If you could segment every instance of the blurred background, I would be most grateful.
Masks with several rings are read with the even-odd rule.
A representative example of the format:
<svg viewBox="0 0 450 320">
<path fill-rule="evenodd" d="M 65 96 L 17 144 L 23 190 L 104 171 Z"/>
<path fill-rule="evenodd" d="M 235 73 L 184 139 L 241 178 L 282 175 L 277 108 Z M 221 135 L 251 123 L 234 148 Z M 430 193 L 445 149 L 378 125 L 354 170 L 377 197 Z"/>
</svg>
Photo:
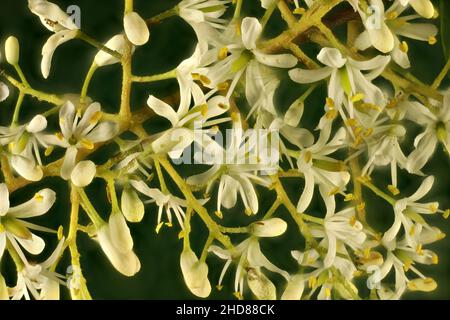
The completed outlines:
<svg viewBox="0 0 450 320">
<path fill-rule="evenodd" d="M 135 277 L 127 278 L 114 270 L 96 242 L 80 231 L 78 239 L 82 267 L 92 296 L 97 299 L 191 299 L 195 297 L 186 289 L 179 266 L 179 255 L 182 249 L 182 242 L 178 240 L 178 228 L 163 228 L 157 236 L 155 232 L 157 208 L 153 205 L 148 205 L 144 220 L 138 224 L 130 224 L 135 244 L 135 250 L 141 261 L 142 269 Z M 49 80 L 44 80 L 40 72 L 41 48 L 51 33 L 41 25 L 40 20 L 27 9 L 27 0 L 2 0 L 0 7 L 0 40 L 1 46 L 9 35 L 15 35 L 21 43 L 21 65 L 31 85 L 37 89 L 58 94 L 79 93 L 85 76 L 96 52 L 94 48 L 78 40 L 69 42 L 59 47 L 54 56 Z M 151 28 L 151 42 L 135 51 L 133 68 L 135 75 L 151 75 L 171 70 L 192 53 L 195 45 L 195 35 L 188 25 L 178 17 L 173 17 L 162 23 Z M 115 34 L 122 32 L 122 19 L 123 1 L 93 0 L 54 0 L 64 9 L 73 4 L 81 7 L 81 29 L 103 43 Z M 60 225 L 68 227 L 69 203 L 67 185 L 59 179 L 48 178 L 13 194 L 12 205 L 27 200 L 40 188 L 49 187 L 58 191 L 58 201 L 49 213 L 32 221 L 55 229 Z M 406 299 L 450 299 L 450 238 L 428 246 L 439 254 L 439 265 L 418 267 L 425 275 L 435 278 L 438 284 L 438 289 L 430 293 L 407 293 Z M 440 42 L 434 46 L 409 40 L 410 56 L 413 66 L 411 72 L 425 83 L 431 83 L 446 62 Z M 93 100 L 100 102 L 105 111 L 116 112 L 120 101 L 121 71 L 119 64 L 98 70 L 91 84 L 89 95 Z M 296 262 L 290 256 L 290 250 L 301 250 L 304 246 L 290 220 L 291 225 L 286 234 L 278 238 L 262 241 L 262 249 L 276 265 L 293 273 L 297 270 Z M 449 159 L 440 146 L 424 172 L 437 176 L 435 186 L 425 200 L 438 200 L 442 209 L 449 208 L 450 195 Z M 132 105 L 136 110 L 145 106 L 149 93 L 161 97 L 175 93 L 178 87 L 176 81 L 165 81 L 153 84 L 135 84 L 132 94 Z M 365 192 L 369 222 L 380 231 L 387 230 L 393 219 L 392 208 L 370 193 Z M 326 89 L 323 84 L 307 101 L 302 123 L 304 127 L 313 130 L 322 114 Z M 306 87 L 284 79 L 276 97 L 279 109 L 284 110 L 305 91 Z M 151 17 L 174 6 L 178 0 L 135 0 L 135 10 L 145 17 Z M 96 180 L 87 191 L 98 211 L 107 218 L 109 211 L 104 185 Z M 36 114 L 48 110 L 51 106 L 26 96 L 20 120 L 26 121 Z M 234 209 L 224 213 L 223 225 L 230 226 L 246 225 L 252 220 L 245 216 L 243 206 L 239 205 Z M 216 299 L 234 299 L 234 271 L 229 271 L 221 291 L 214 288 L 210 297 Z M 199 253 L 207 236 L 206 230 L 198 218 L 194 217 L 191 243 Z M 11 87 L 11 97 L 0 105 L 0 125 L 7 125 L 10 121 L 17 94 Z M 399 187 L 403 195 L 410 195 L 415 191 L 421 180 L 401 172 Z M 224 263 L 212 255 L 207 259 L 210 269 L 210 279 L 213 286 L 217 282 Z M 286 179 L 285 184 L 295 204 L 303 188 L 302 179 Z M 15 284 L 14 266 L 5 254 L 1 266 L 1 271 L 10 286 Z M 273 193 L 258 188 L 260 202 L 260 214 L 264 213 L 276 199 Z M 266 36 L 274 36 L 281 32 L 285 26 L 277 12 L 267 27 Z M 244 2 L 244 14 L 261 17 L 261 11 L 258 0 L 248 0 Z M 54 236 L 48 236 L 46 249 L 40 257 L 30 257 L 30 261 L 43 261 L 58 244 Z M 407 124 L 409 135 L 403 145 L 405 154 L 409 154 L 413 139 L 420 132 L 420 128 Z M 430 224 L 438 226 L 445 233 L 449 233 L 449 223 L 438 214 L 427 219 Z M 92 158 L 98 163 L 102 163 L 111 154 L 117 151 L 113 146 L 99 150 Z M 375 171 L 374 180 L 380 186 L 386 185 L 390 175 L 388 168 Z M 324 205 L 316 196 L 308 212 L 319 216 L 323 215 Z M 184 176 L 203 171 L 203 167 L 184 166 L 180 171 Z M 303 47 L 311 57 L 315 56 L 320 48 L 309 44 Z M 58 271 L 64 275 L 70 261 L 66 253 Z M 148 124 L 148 131 L 156 130 L 166 124 L 155 121 Z M 287 213 L 280 209 L 279 216 L 289 220 Z M 50 121 L 50 129 L 56 127 L 56 118 Z M 62 298 L 68 298 L 67 290 L 62 289 Z M 14 74 L 11 68 L 2 63 L 2 67 Z M 82 213 L 82 225 L 88 222 Z M 281 279 L 274 276 L 274 280 L 281 283 Z M 55 152 L 53 159 L 62 154 Z M 449 11 L 440 14 L 450 16 Z"/>
</svg>

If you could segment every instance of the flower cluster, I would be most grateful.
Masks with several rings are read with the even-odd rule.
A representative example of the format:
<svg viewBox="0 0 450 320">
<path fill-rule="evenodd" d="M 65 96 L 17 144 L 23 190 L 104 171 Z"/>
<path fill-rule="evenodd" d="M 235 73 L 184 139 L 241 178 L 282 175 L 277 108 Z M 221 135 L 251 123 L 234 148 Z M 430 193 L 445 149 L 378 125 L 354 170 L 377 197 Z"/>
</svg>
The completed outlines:
<svg viewBox="0 0 450 320">
<path fill-rule="evenodd" d="M 17 268 L 16 284 L 0 275 L 0 299 L 59 299 L 60 286 L 67 286 L 73 299 L 91 299 L 79 257 L 76 233 L 84 232 L 97 242 L 114 268 L 123 275 L 131 277 L 142 269 L 128 224 L 141 222 L 145 214 L 154 217 L 156 233 L 166 226 L 176 228 L 183 243 L 179 270 L 193 295 L 204 298 L 210 296 L 216 282 L 218 290 L 230 287 L 236 298 L 279 299 L 399 299 L 406 291 L 433 291 L 438 283 L 420 271 L 420 266 L 438 264 L 438 255 L 425 246 L 446 237 L 428 218 L 439 213 L 447 218 L 450 212 L 427 198 L 435 180 L 427 165 L 436 153 L 450 154 L 450 92 L 439 88 L 450 67 L 449 63 L 431 86 L 424 84 L 407 71 L 412 66 L 406 41 L 423 41 L 428 45 L 436 44 L 437 28 L 432 20 L 439 14 L 429 0 L 293 0 L 262 0 L 251 3 L 264 13 L 261 17 L 246 16 L 244 0 L 182 0 L 172 9 L 146 20 L 134 9 L 133 0 L 124 0 L 123 30 L 104 44 L 87 35 L 57 4 L 44 0 L 28 0 L 29 9 L 52 34 L 42 48 L 41 72 L 44 79 L 50 78 L 54 51 L 68 41 L 85 41 L 98 49 L 79 94 L 48 94 L 31 87 L 20 67 L 20 44 L 13 35 L 5 41 L 5 62 L 1 68 L 0 100 L 5 106 L 14 87 L 19 93 L 11 122 L 0 125 L 0 151 L 2 179 L 0 186 L 0 261 L 10 255 Z M 175 15 L 184 20 L 196 33 L 196 45 L 192 53 L 173 70 L 158 75 L 136 76 L 132 69 L 133 55 L 141 46 L 151 45 L 151 27 Z M 10 206 L 10 195 L 49 176 L 61 178 L 71 194 L 67 210 L 52 213 L 70 217 L 70 224 L 56 231 L 25 220 L 49 212 L 60 194 L 47 188 L 39 191 L 25 204 Z M 117 113 L 104 113 L 101 104 L 88 95 L 91 79 L 108 65 L 121 65 L 123 81 Z M 136 111 L 130 100 L 132 84 L 169 80 L 178 82 L 179 91 L 172 97 L 148 95 L 145 108 Z M 280 252 L 286 251 L 286 261 L 275 261 L 260 243 L 289 234 L 297 241 L 289 249 L 279 241 Z M 54 107 L 25 121 L 21 114 L 25 95 L 50 103 Z M 380 204 L 365 199 L 369 193 L 392 209 L 385 213 L 391 223 L 382 230 L 368 223 L 378 217 L 367 218 Z M 30 262 L 45 249 L 45 240 L 30 231 L 57 235 L 59 242 L 53 254 L 42 263 Z M 94 179 L 105 182 L 109 212 L 99 212 L 90 186 Z M 207 239 L 202 250 L 191 245 L 192 216 L 201 218 Z M 274 38 L 266 38 L 265 32 L 278 9 L 287 28 Z M 288 108 L 283 107 L 276 96 L 282 86 L 299 87 L 297 95 Z M 209 167 L 191 176 L 176 168 L 181 159 Z M 208 260 L 215 256 L 225 262 L 218 280 L 209 275 Z M 100 164 L 91 157 L 106 145 L 115 145 L 117 151 Z M 228 227 L 222 224 L 223 215 L 247 217 L 248 224 Z M 62 254 L 68 249 L 72 260 L 66 275 L 57 274 Z M 163 131 L 146 130 L 146 121 L 155 117 L 167 122 Z M 417 190 L 409 195 L 400 190 L 405 177 L 417 182 Z M 327 89 L 318 106 L 309 97 L 325 83 Z M 312 131 L 305 110 L 313 108 L 320 116 Z M 317 56 L 311 57 L 303 49 L 304 42 L 313 42 Z M 371 296 L 362 295 L 357 279 L 365 279 Z M 338 36 L 330 27 L 344 24 L 348 34 Z M 79 224 L 79 214 L 86 214 L 90 221 L 85 227 Z M 234 285 L 229 287 L 227 273 L 232 268 Z M 288 178 L 297 185 L 289 191 L 284 183 Z M 262 196 L 271 199 L 270 209 L 263 206 Z M 56 119 L 60 127 L 56 130 L 47 123 Z M 390 169 L 384 183 L 381 178 L 386 166 Z M 2 69 L 12 67 L 18 78 Z M 312 204 L 318 199 L 325 211 Z"/>
</svg>

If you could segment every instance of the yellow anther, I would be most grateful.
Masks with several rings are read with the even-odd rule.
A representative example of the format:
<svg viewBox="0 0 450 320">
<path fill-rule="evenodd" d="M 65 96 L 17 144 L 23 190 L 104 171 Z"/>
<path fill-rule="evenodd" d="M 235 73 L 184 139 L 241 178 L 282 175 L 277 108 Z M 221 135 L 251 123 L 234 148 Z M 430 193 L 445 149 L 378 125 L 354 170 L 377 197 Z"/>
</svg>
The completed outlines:
<svg viewBox="0 0 450 320">
<path fill-rule="evenodd" d="M 329 97 L 327 97 L 326 100 L 326 105 L 330 108 L 332 109 L 335 108 L 335 103 L 333 99 Z"/>
<path fill-rule="evenodd" d="M 325 294 L 326 298 L 330 298 L 331 296 L 331 292 L 330 288 L 326 287 L 328 288 L 325 288 Z"/>
<path fill-rule="evenodd" d="M 382 111 L 382 108 L 379 106 L 374 104 L 368 103 L 365 103 L 361 104 L 361 107 L 371 110 L 380 111 Z"/>
<path fill-rule="evenodd" d="M 64 226 L 60 225 L 57 231 L 57 236 L 58 240 L 61 240 L 63 237 L 63 227 Z"/>
<path fill-rule="evenodd" d="M 394 10 L 394 11 L 389 12 L 386 16 L 386 17 L 388 20 L 392 20 L 396 19 L 399 15 L 397 11 Z"/>
<path fill-rule="evenodd" d="M 58 132 L 54 134 L 56 135 L 55 136 L 61 141 L 65 138 L 64 137 L 62 133 Z"/>
<path fill-rule="evenodd" d="M 218 59 L 221 60 L 225 60 L 223 59 L 227 58 L 229 52 L 227 47 L 224 47 L 220 49 L 218 55 Z"/>
<path fill-rule="evenodd" d="M 223 286 L 221 285 L 216 285 L 216 289 L 219 291 L 221 291 L 223 288 Z"/>
<path fill-rule="evenodd" d="M 205 117 L 207 115 L 208 111 L 208 104 L 203 104 L 201 107 L 201 115 Z"/>
<path fill-rule="evenodd" d="M 183 230 L 181 230 L 178 235 L 178 239 L 183 239 L 185 235 L 185 231 Z"/>
<path fill-rule="evenodd" d="M 223 213 L 220 211 L 215 211 L 215 215 L 221 219 L 223 219 Z"/>
<path fill-rule="evenodd" d="M 398 188 L 393 185 L 388 185 L 388 189 L 394 196 L 399 194 L 400 192 Z"/>
<path fill-rule="evenodd" d="M 310 151 L 306 151 L 304 155 L 305 162 L 309 163 L 310 162 L 312 161 L 312 153 Z"/>
<path fill-rule="evenodd" d="M 337 116 L 338 114 L 336 110 L 332 109 L 326 112 L 326 118 L 330 120 L 334 120 Z"/>
<path fill-rule="evenodd" d="M 93 142 L 87 139 L 82 139 L 80 142 L 82 146 L 86 149 L 90 150 L 94 149 L 95 146 Z"/>
<path fill-rule="evenodd" d="M 438 204 L 434 203 L 433 203 L 429 205 L 429 208 L 432 213 L 436 213 L 439 209 L 439 208 Z"/>
<path fill-rule="evenodd" d="M 410 268 L 412 263 L 412 262 L 413 261 L 407 261 L 406 263 L 405 261 L 403 268 L 406 273 Z"/>
<path fill-rule="evenodd" d="M 448 209 L 444 211 L 443 216 L 445 219 L 449 219 L 448 218 L 450 215 L 450 209 Z"/>
<path fill-rule="evenodd" d="M 41 194 L 37 193 L 36 193 L 34 197 L 35 200 L 39 202 L 41 202 L 45 199 L 44 198 Z"/>
<path fill-rule="evenodd" d="M 362 134 L 366 137 L 368 137 L 372 135 L 374 131 L 374 130 L 373 128 L 369 128 Z"/>
<path fill-rule="evenodd" d="M 94 113 L 91 117 L 89 121 L 90 124 L 93 125 L 97 123 L 100 119 L 102 116 L 102 112 L 100 111 L 98 111 Z"/>
<path fill-rule="evenodd" d="M 173 225 L 171 222 L 166 222 L 165 225 L 170 228 L 174 226 Z"/>
<path fill-rule="evenodd" d="M 233 294 L 237 299 L 242 300 L 243 298 L 242 294 L 239 292 L 234 292 Z"/>
<path fill-rule="evenodd" d="M 371 252 L 371 248 L 370 247 L 366 247 L 368 248 L 365 248 L 363 254 L 364 254 L 364 258 L 367 259 L 371 258 L 370 257 Z"/>
<path fill-rule="evenodd" d="M 4 226 L 0 223 L 0 233 L 3 233 L 5 230 Z"/>
<path fill-rule="evenodd" d="M 51 155 L 54 149 L 54 147 L 52 146 L 50 146 L 46 148 L 44 154 L 44 155 L 48 157 L 49 156 Z"/>
<path fill-rule="evenodd" d="M 355 199 L 354 194 L 350 193 L 349 193 L 345 195 L 344 200 L 346 202 L 351 201 Z"/>
<path fill-rule="evenodd" d="M 353 144 L 353 145 L 355 148 L 359 146 L 363 141 L 362 137 L 361 136 L 357 136 L 355 139 L 355 140 Z"/>
<path fill-rule="evenodd" d="M 351 127 L 354 127 L 358 125 L 358 121 L 357 120 L 353 118 L 349 118 L 348 120 L 347 118 L 346 124 Z"/>
<path fill-rule="evenodd" d="M 362 271 L 358 270 L 357 270 L 353 272 L 353 276 L 356 277 L 358 277 L 362 275 L 363 274 Z"/>
<path fill-rule="evenodd" d="M 399 45 L 400 50 L 405 53 L 408 53 L 409 49 L 409 47 L 406 41 L 402 41 Z"/>
<path fill-rule="evenodd" d="M 217 86 L 217 90 L 221 91 L 225 91 L 228 90 L 229 86 L 229 83 L 227 82 L 221 82 L 223 83 L 219 83 Z"/>
<path fill-rule="evenodd" d="M 433 253 L 432 260 L 432 264 L 437 264 L 439 263 L 439 259 L 438 255 L 434 254 Z"/>
<path fill-rule="evenodd" d="M 327 194 L 330 196 L 336 195 L 336 194 L 340 192 L 340 188 L 338 187 L 334 187 L 336 188 L 331 189 L 329 193 Z"/>
<path fill-rule="evenodd" d="M 433 45 L 437 43 L 437 41 L 436 37 L 432 36 L 431 35 L 428 39 L 428 43 L 431 45 Z"/>
<path fill-rule="evenodd" d="M 355 132 L 353 133 L 357 136 L 359 135 L 363 132 L 363 128 L 360 126 L 356 126 L 358 127 L 355 127 L 353 131 Z"/>
<path fill-rule="evenodd" d="M 351 101 L 355 103 L 356 102 L 358 102 L 364 99 L 365 95 L 362 93 L 359 93 L 355 94 L 355 95 L 351 97 Z"/>
<path fill-rule="evenodd" d="M 317 278 L 312 276 L 310 278 L 309 276 L 308 283 L 309 288 L 314 288 L 316 286 L 317 282 Z"/>
<path fill-rule="evenodd" d="M 298 15 L 302 15 L 306 12 L 305 8 L 299 7 L 297 9 L 296 7 L 293 11 L 293 13 Z"/>
<path fill-rule="evenodd" d="M 156 226 L 155 230 L 158 235 L 160 231 L 164 224 L 165 223 L 161 222 Z"/>
<path fill-rule="evenodd" d="M 349 223 L 352 227 L 355 226 L 355 225 L 357 221 L 356 217 L 354 216 L 353 216 L 349 219 Z"/>
<path fill-rule="evenodd" d="M 245 213 L 247 216 L 251 216 L 253 213 L 253 212 L 250 208 L 246 207 L 248 208 L 245 208 Z"/>
<path fill-rule="evenodd" d="M 230 116 L 233 122 L 238 122 L 240 121 L 240 117 L 239 113 L 235 112 L 232 112 Z"/>
<path fill-rule="evenodd" d="M 422 254 L 424 253 L 422 248 L 422 244 L 418 244 L 416 248 L 416 253 L 420 255 L 424 255 Z"/>
</svg>

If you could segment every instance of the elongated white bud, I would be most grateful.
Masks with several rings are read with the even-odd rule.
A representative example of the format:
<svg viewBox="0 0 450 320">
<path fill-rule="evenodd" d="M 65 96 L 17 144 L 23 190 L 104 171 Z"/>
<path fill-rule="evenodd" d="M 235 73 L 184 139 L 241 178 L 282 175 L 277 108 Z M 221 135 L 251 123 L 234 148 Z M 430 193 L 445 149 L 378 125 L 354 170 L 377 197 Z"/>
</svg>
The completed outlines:
<svg viewBox="0 0 450 320">
<path fill-rule="evenodd" d="M 139 46 L 143 45 L 148 42 L 150 35 L 149 30 L 145 21 L 138 13 L 134 12 L 129 12 L 131 13 L 126 14 L 124 18 L 124 27 L 127 38 L 135 45 Z"/>
<path fill-rule="evenodd" d="M 20 50 L 20 46 L 17 38 L 13 36 L 9 36 L 5 43 L 5 53 L 7 62 L 12 65 L 17 65 L 19 61 Z"/>
<path fill-rule="evenodd" d="M 180 264 L 184 278 L 186 284 L 190 291 L 198 297 L 205 298 L 209 296 L 211 291 L 211 287 L 210 283 L 208 279 L 208 265 L 204 262 L 200 262 L 197 257 L 193 251 L 189 249 L 185 249 L 182 253 L 180 257 Z"/>
<path fill-rule="evenodd" d="M 287 226 L 286 222 L 279 218 L 270 219 L 253 223 L 250 228 L 252 234 L 258 237 L 276 237 L 283 234 L 287 230 Z"/>
</svg>

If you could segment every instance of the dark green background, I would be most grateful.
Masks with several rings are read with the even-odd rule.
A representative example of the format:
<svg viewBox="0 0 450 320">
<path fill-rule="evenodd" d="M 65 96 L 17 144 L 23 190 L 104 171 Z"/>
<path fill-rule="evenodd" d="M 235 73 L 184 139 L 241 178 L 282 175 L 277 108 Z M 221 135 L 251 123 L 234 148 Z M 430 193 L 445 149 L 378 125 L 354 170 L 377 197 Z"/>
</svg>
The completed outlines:
<svg viewBox="0 0 450 320">
<path fill-rule="evenodd" d="M 142 269 L 134 278 L 126 278 L 113 269 L 97 244 L 83 233 L 79 233 L 79 248 L 82 254 L 81 261 L 91 294 L 98 299 L 171 299 L 194 298 L 185 287 L 179 268 L 179 254 L 182 248 L 175 229 L 163 228 L 159 235 L 155 235 L 156 210 L 154 205 L 149 205 L 142 223 L 130 226 L 135 240 L 135 250 L 141 260 Z M 30 83 L 37 89 L 59 94 L 79 92 L 86 73 L 97 50 L 79 41 L 72 41 L 60 47 L 55 54 L 49 79 L 44 81 L 40 72 L 41 48 L 51 33 L 41 25 L 39 19 L 28 11 L 25 0 L 2 0 L 0 6 L 0 40 L 1 44 L 10 35 L 18 36 L 21 46 L 21 65 Z M 195 35 L 186 23 L 178 18 L 172 18 L 151 29 L 151 42 L 135 52 L 133 69 L 135 74 L 145 75 L 163 72 L 171 69 L 191 53 L 195 44 Z M 101 41 L 105 41 L 122 30 L 122 0 L 83 0 L 79 1 L 55 1 L 63 8 L 76 3 L 81 9 L 81 26 L 83 31 Z M 27 199 L 40 187 L 50 187 L 58 191 L 58 201 L 48 214 L 33 221 L 56 229 L 60 225 L 67 226 L 69 211 L 67 186 L 57 179 L 47 179 L 13 194 L 13 204 Z M 116 112 L 120 99 L 121 74 L 119 65 L 100 69 L 94 77 L 89 94 L 93 99 L 100 102 L 106 111 Z M 406 298 L 428 299 L 433 298 L 446 299 L 450 298 L 450 247 L 448 238 L 430 246 L 439 254 L 440 262 L 437 266 L 419 267 L 425 274 L 435 278 L 439 286 L 435 292 L 427 294 L 407 294 Z M 431 83 L 445 62 L 441 47 L 437 45 L 433 47 L 409 41 L 414 68 L 412 72 L 426 83 Z M 303 244 L 292 224 L 287 233 L 281 237 L 262 241 L 262 247 L 274 263 L 293 273 L 296 269 L 296 265 L 289 253 L 292 249 L 301 249 Z M 437 179 L 435 186 L 426 200 L 434 199 L 441 202 L 441 208 L 449 207 L 449 191 L 450 181 L 448 173 L 449 159 L 439 147 L 433 159 L 426 169 L 426 173 L 436 175 Z M 132 101 L 134 109 L 144 107 L 149 93 L 161 97 L 177 91 L 176 81 L 166 81 L 155 84 L 137 84 L 133 90 Z M 371 194 L 364 193 L 368 204 L 369 222 L 385 231 L 393 220 L 392 209 Z M 303 126 L 313 130 L 322 112 L 322 100 L 325 95 L 325 88 L 321 87 L 308 101 Z M 172 0 L 135 0 L 136 10 L 144 17 L 150 17 L 170 8 L 179 1 Z M 286 109 L 306 88 L 284 80 L 277 96 L 279 109 Z M 107 218 L 109 211 L 103 184 L 97 181 L 88 188 L 88 193 L 101 214 Z M 26 97 L 21 120 L 25 121 L 35 114 L 47 110 L 51 106 Z M 225 213 L 224 224 L 230 226 L 249 223 L 240 206 Z M 8 125 L 17 94 L 13 92 L 8 100 L 0 105 L 0 125 Z M 198 253 L 208 234 L 198 219 L 194 218 L 193 245 Z M 234 273 L 230 271 L 225 279 L 225 288 L 220 292 L 214 289 L 211 298 L 232 299 Z M 418 178 L 402 174 L 400 180 L 400 189 L 407 195 L 411 194 L 419 184 Z M 211 283 L 215 284 L 219 276 L 223 262 L 212 256 L 208 259 Z M 275 195 L 260 189 L 260 217 L 274 201 Z M 301 180 L 287 180 L 286 185 L 295 203 L 303 187 Z M 10 285 L 14 283 L 14 268 L 10 260 L 5 258 L 1 270 Z M 268 35 L 276 35 L 284 26 L 277 13 L 269 25 Z M 244 10 L 252 15 L 260 14 L 259 1 L 245 1 Z M 431 224 L 439 226 L 445 233 L 449 231 L 448 223 L 437 214 L 428 220 Z M 386 169 L 377 171 L 374 178 L 381 185 L 386 184 L 390 172 Z M 323 203 L 316 197 L 309 212 L 319 215 L 324 212 Z M 92 157 L 100 164 L 109 152 L 114 152 L 115 148 L 105 148 Z M 48 245 L 42 257 L 46 257 L 56 245 L 55 237 L 48 237 Z M 67 253 L 58 271 L 64 274 L 69 261 Z M 308 44 L 304 49 L 313 56 L 319 48 Z M 164 124 L 157 121 L 147 127 L 151 131 Z M 407 155 L 410 151 L 412 135 L 407 141 L 404 151 Z M 199 171 L 199 168 L 185 167 L 181 173 Z M 417 134 L 421 128 L 408 126 L 412 134 Z M 281 209 L 280 216 L 289 219 L 287 214 Z M 66 290 L 62 289 L 63 297 L 67 297 Z M 12 73 L 11 67 L 1 65 Z M 50 126 L 55 126 L 54 119 Z"/>
</svg>

